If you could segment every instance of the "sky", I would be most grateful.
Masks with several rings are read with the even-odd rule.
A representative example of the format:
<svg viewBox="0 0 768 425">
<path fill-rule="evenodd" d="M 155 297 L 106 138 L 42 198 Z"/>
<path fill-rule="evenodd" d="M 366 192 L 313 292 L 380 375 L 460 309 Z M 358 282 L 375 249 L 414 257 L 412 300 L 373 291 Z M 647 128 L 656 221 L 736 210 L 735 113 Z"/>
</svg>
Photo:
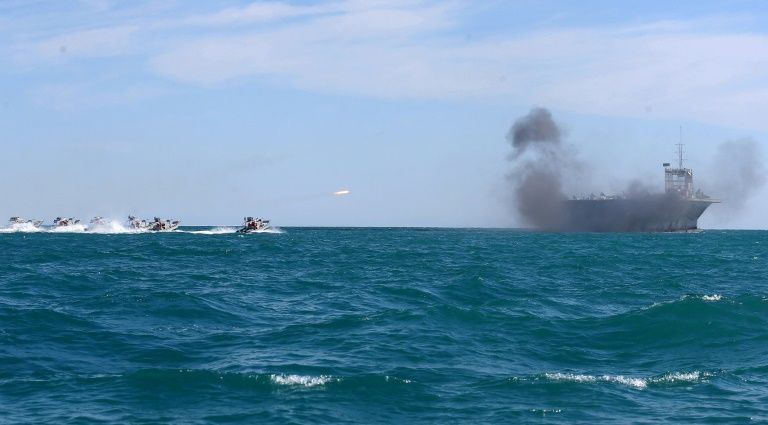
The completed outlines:
<svg viewBox="0 0 768 425">
<path fill-rule="evenodd" d="M 0 216 L 18 215 L 52 220 L 56 216 L 161 216 L 178 218 L 188 225 L 237 224 L 245 215 L 264 216 L 281 226 L 415 226 L 504 227 L 521 225 L 508 202 L 509 145 L 504 138 L 513 122 L 534 107 L 547 107 L 565 131 L 564 141 L 592 170 L 591 187 L 609 192 L 636 178 L 663 187 L 662 162 L 672 161 L 681 128 L 687 163 L 704 191 L 720 174 L 715 154 L 723 142 L 750 138 L 764 148 L 768 134 L 768 3 L 761 1 L 509 1 L 429 0 L 223 1 L 1 0 L 0 5 L 0 185 Z M 699 221 L 702 227 L 768 228 L 766 188 L 760 187 L 739 212 L 713 206 Z M 332 196 L 340 188 L 352 191 L 348 196 Z"/>
</svg>

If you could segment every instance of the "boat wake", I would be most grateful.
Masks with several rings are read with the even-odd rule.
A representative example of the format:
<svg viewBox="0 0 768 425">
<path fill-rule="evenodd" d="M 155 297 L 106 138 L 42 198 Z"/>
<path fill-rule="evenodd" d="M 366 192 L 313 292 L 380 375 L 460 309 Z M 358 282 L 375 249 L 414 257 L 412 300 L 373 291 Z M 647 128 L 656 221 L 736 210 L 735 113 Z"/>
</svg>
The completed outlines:
<svg viewBox="0 0 768 425">
<path fill-rule="evenodd" d="M 238 228 L 230 227 L 216 227 L 209 230 L 205 230 L 183 231 L 179 231 L 177 232 L 186 233 L 204 235 L 212 235 L 231 234 L 236 232 Z"/>
<path fill-rule="evenodd" d="M 57 227 L 53 227 L 46 230 L 49 232 L 54 233 L 81 233 L 86 232 L 87 228 L 81 224 L 74 224 L 70 225 Z"/>
<path fill-rule="evenodd" d="M 207 230 L 181 230 L 175 232 L 181 233 L 185 233 L 201 235 L 214 235 L 233 234 L 238 233 L 239 228 L 233 227 L 217 227 Z M 260 233 L 282 234 L 284 232 L 278 228 L 268 228 L 266 229 L 249 231 L 249 232 L 245 234 Z"/>
<path fill-rule="evenodd" d="M 72 233 L 95 234 L 109 235 L 118 234 L 135 234 L 158 233 L 145 228 L 136 228 L 121 222 L 113 220 L 101 220 L 98 222 L 93 222 L 87 226 L 83 224 L 76 224 L 56 227 L 44 226 L 37 226 L 32 223 L 17 223 L 4 227 L 0 227 L 0 233 Z M 202 235 L 210 235 L 243 234 L 237 231 L 241 228 L 235 227 L 221 226 L 203 230 L 169 230 L 159 233 L 184 233 Z M 269 228 L 249 231 L 247 234 L 254 233 L 282 234 L 284 232 L 279 228 Z"/>
<path fill-rule="evenodd" d="M 40 232 L 46 230 L 38 227 L 31 223 L 19 223 L 17 224 L 13 224 L 8 227 L 0 228 L 0 233 L 33 233 Z"/>
<path fill-rule="evenodd" d="M 93 234 L 130 234 L 147 233 L 147 230 L 128 227 L 119 222 L 115 221 L 108 221 L 103 223 L 92 224 L 88 227 L 87 232 Z"/>
<path fill-rule="evenodd" d="M 258 230 L 251 231 L 245 234 L 258 234 L 262 233 L 273 234 L 280 234 L 284 233 L 280 228 L 276 227 L 271 227 L 266 229 Z"/>
</svg>

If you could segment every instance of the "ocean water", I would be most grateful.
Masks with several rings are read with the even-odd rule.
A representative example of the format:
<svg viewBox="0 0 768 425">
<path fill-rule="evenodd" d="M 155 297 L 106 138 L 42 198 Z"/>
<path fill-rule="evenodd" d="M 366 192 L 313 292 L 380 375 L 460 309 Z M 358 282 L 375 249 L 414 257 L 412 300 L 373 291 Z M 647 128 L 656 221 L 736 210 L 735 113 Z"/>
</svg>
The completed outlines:
<svg viewBox="0 0 768 425">
<path fill-rule="evenodd" d="M 0 234 L 0 423 L 299 423 L 558 423 L 631 422 L 728 423 L 768 421 L 768 231 L 706 231 L 694 234 L 560 234 L 503 230 L 288 228 L 279 233 L 236 235 L 229 229 L 189 229 L 163 234 L 112 234 L 7 232 Z"/>
</svg>

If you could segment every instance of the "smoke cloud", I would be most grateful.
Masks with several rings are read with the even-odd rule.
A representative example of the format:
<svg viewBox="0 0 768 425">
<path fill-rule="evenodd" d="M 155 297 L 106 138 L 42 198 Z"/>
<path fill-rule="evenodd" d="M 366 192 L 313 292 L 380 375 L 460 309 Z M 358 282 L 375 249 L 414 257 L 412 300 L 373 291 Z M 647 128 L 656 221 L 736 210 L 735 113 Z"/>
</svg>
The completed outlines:
<svg viewBox="0 0 768 425">
<path fill-rule="evenodd" d="M 554 121 L 550 112 L 544 108 L 533 108 L 527 115 L 517 120 L 507 134 L 507 140 L 511 143 L 514 150 L 512 155 L 514 159 L 525 152 L 529 145 L 541 146 L 544 144 L 559 146 L 562 132 L 558 126 Z"/>
<path fill-rule="evenodd" d="M 549 110 L 538 107 L 514 122 L 506 137 L 513 150 L 508 157 L 512 168 L 506 177 L 510 187 L 512 210 L 525 224 L 543 230 L 640 231 L 663 231 L 695 228 L 697 219 L 709 206 L 707 198 L 699 192 L 692 198 L 684 198 L 675 193 L 664 193 L 660 184 L 650 186 L 633 179 L 618 196 L 591 195 L 589 200 L 577 200 L 566 202 L 576 187 L 583 189 L 589 168 L 579 161 L 573 151 L 562 143 L 563 131 L 553 118 Z M 766 181 L 766 173 L 762 163 L 759 146 L 754 140 L 744 139 L 724 143 L 718 148 L 713 175 L 718 179 L 702 186 L 708 194 L 724 202 L 712 208 L 715 215 L 732 216 L 733 212 L 741 210 L 749 199 L 759 192 Z"/>
<path fill-rule="evenodd" d="M 562 131 L 553 119 L 551 114 L 546 108 L 533 108 L 527 115 L 522 117 L 515 122 L 506 137 L 513 149 L 509 158 L 513 165 L 507 178 L 513 187 L 513 204 L 516 213 L 528 224 L 541 229 L 556 229 L 562 227 L 564 218 L 561 204 L 567 198 L 563 192 L 563 171 L 569 168 L 567 164 L 569 159 L 561 143 Z"/>
<path fill-rule="evenodd" d="M 762 154 L 759 144 L 755 140 L 747 138 L 725 142 L 719 145 L 710 168 L 711 177 L 703 181 L 702 187 L 713 196 L 723 201 L 717 208 L 714 214 L 718 216 L 718 221 L 727 223 L 726 218 L 742 211 L 748 201 L 762 189 L 766 182 L 766 171 L 763 165 Z"/>
</svg>

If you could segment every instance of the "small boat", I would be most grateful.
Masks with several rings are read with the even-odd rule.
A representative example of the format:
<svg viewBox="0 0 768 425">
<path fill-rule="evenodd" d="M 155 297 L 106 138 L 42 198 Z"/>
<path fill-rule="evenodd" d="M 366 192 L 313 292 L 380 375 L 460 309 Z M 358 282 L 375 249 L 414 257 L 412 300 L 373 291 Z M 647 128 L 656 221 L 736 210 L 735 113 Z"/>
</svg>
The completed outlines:
<svg viewBox="0 0 768 425">
<path fill-rule="evenodd" d="M 111 221 L 100 216 L 95 216 L 97 217 L 92 218 L 89 223 L 89 228 L 91 227 L 104 226 L 108 225 L 112 222 Z"/>
<path fill-rule="evenodd" d="M 264 231 L 270 229 L 269 225 L 270 221 L 259 218 L 249 217 L 245 217 L 243 227 L 236 232 L 242 234 L 254 232 Z"/>
<path fill-rule="evenodd" d="M 100 231 L 105 232 L 119 231 L 123 227 L 111 220 L 111 219 L 100 217 L 102 216 L 96 216 L 91 219 L 86 230 L 90 232 L 96 232 Z"/>
<path fill-rule="evenodd" d="M 154 231 L 172 231 L 177 229 L 180 224 L 180 220 L 172 220 L 162 219 L 156 216 L 152 222 L 150 222 L 150 226 L 149 230 Z"/>
<path fill-rule="evenodd" d="M 41 220 L 28 220 L 20 217 L 14 216 L 9 219 L 9 223 L 11 227 L 27 226 L 31 226 L 35 228 L 40 228 L 44 222 Z"/>
<path fill-rule="evenodd" d="M 59 228 L 62 227 L 68 227 L 76 225 L 80 223 L 80 219 L 70 218 L 55 217 L 57 218 L 54 221 L 54 226 Z"/>
<path fill-rule="evenodd" d="M 140 230 L 149 230 L 149 224 L 144 220 L 131 215 L 129 215 L 128 218 L 128 224 L 131 229 Z"/>
<path fill-rule="evenodd" d="M 135 216 L 128 216 L 128 223 L 131 229 L 143 230 L 159 232 L 164 231 L 172 231 L 177 229 L 180 224 L 180 220 L 169 220 L 156 217 L 151 221 L 136 218 Z"/>
</svg>

